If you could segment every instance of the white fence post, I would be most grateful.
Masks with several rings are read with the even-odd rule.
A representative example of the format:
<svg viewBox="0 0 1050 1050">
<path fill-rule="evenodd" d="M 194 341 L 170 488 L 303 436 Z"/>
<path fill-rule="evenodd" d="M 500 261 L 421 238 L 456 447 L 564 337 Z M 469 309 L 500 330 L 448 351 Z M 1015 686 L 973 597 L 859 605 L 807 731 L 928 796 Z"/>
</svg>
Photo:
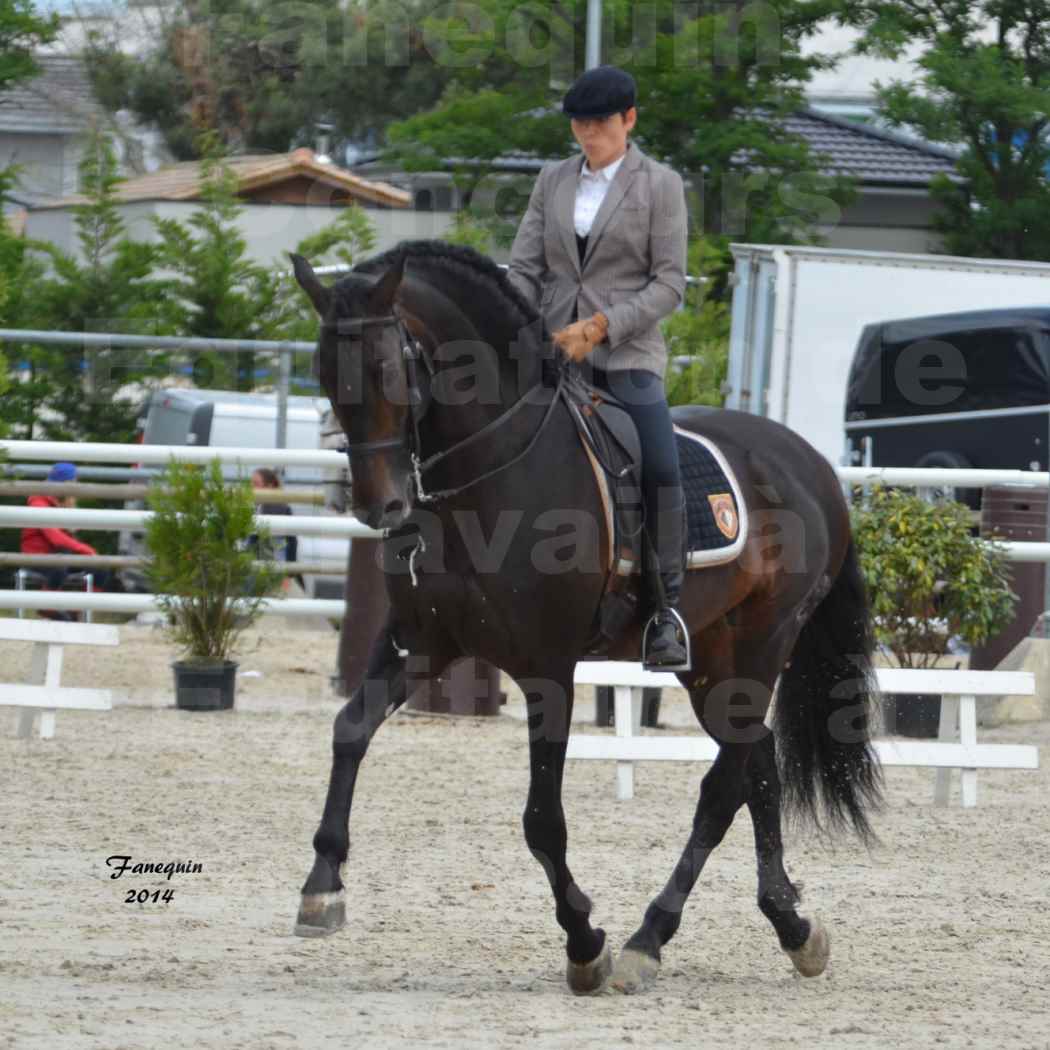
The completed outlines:
<svg viewBox="0 0 1050 1050">
<path fill-rule="evenodd" d="M 625 685 L 614 685 L 614 719 L 616 736 L 629 739 L 640 726 L 641 700 L 641 689 Z M 621 800 L 633 798 L 634 784 L 633 762 L 628 760 L 617 762 L 617 797 Z M 637 712 L 639 725 L 635 726 L 635 712 Z"/>
<path fill-rule="evenodd" d="M 976 749 L 976 698 L 971 695 L 963 695 L 958 698 L 959 741 L 966 749 Z M 974 808 L 977 803 L 977 767 L 965 767 L 960 770 L 961 798 L 963 808 Z"/>
<path fill-rule="evenodd" d="M 940 705 L 938 739 L 944 741 L 959 739 L 958 735 L 959 715 L 959 703 L 957 697 L 943 696 Z M 952 770 L 948 768 L 939 768 L 936 773 L 934 800 L 936 806 L 947 806 L 949 802 L 952 777 Z"/>
</svg>

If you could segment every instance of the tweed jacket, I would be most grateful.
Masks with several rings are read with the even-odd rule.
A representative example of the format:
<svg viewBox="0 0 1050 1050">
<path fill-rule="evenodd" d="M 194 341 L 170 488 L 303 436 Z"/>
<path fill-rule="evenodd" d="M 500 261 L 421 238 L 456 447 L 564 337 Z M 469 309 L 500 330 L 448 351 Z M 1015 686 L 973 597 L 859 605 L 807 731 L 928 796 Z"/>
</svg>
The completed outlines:
<svg viewBox="0 0 1050 1050">
<path fill-rule="evenodd" d="M 595 217 L 581 265 L 574 227 L 574 210 L 578 179 L 584 160 L 583 154 L 546 164 L 538 176 L 512 247 L 508 273 L 511 283 L 543 314 L 552 332 L 572 322 L 574 306 L 583 320 L 600 310 L 609 318 L 608 338 L 588 358 L 595 367 L 611 370 L 638 368 L 665 375 L 668 353 L 658 323 L 682 302 L 685 286 L 687 215 L 682 179 L 675 171 L 645 154 L 631 141 Z"/>
</svg>

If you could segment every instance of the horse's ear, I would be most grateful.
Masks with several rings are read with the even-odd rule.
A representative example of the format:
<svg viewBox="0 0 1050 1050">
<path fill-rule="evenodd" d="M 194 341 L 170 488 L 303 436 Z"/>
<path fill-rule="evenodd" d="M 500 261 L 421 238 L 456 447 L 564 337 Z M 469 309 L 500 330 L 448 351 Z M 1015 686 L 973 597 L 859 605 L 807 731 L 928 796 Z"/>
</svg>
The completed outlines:
<svg viewBox="0 0 1050 1050">
<path fill-rule="evenodd" d="M 318 314 L 323 317 L 327 314 L 331 298 L 330 289 L 322 283 L 315 273 L 309 262 L 302 256 L 294 253 L 289 253 L 292 262 L 295 277 L 301 288 L 306 292 Z"/>
<path fill-rule="evenodd" d="M 403 252 L 397 256 L 396 261 L 373 286 L 369 293 L 369 306 L 376 313 L 384 313 L 390 310 L 393 304 L 395 296 L 403 278 L 405 256 Z"/>
</svg>

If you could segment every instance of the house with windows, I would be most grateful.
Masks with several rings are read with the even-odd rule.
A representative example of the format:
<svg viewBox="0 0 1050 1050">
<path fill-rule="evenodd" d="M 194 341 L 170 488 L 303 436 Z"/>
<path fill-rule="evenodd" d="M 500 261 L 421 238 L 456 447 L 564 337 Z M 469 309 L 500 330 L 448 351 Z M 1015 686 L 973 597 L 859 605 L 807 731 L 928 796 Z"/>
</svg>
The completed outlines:
<svg viewBox="0 0 1050 1050">
<path fill-rule="evenodd" d="M 24 205 L 55 200 L 76 191 L 78 170 L 87 128 L 106 122 L 106 116 L 95 100 L 87 71 L 79 58 L 67 55 L 46 55 L 39 58 L 40 73 L 32 79 L 15 84 L 0 94 L 0 167 L 15 165 L 20 169 L 14 196 L 17 203 Z"/>
</svg>

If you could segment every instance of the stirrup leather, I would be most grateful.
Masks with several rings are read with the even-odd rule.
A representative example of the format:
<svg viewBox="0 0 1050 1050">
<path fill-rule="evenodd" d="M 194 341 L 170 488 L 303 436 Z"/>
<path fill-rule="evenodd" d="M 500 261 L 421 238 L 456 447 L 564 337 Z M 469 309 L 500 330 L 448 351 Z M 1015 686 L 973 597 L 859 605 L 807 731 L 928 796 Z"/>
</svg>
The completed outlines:
<svg viewBox="0 0 1050 1050">
<path fill-rule="evenodd" d="M 642 652 L 643 668 L 649 671 L 674 673 L 691 670 L 691 648 L 689 632 L 683 619 L 677 610 L 673 606 L 660 610 L 649 618 L 643 631 L 642 642 Z M 656 623 L 659 617 L 666 614 L 675 620 L 681 632 L 686 655 L 685 662 L 678 664 L 663 664 L 651 665 L 645 662 L 645 657 L 648 650 L 648 643 L 650 630 Z"/>
</svg>

